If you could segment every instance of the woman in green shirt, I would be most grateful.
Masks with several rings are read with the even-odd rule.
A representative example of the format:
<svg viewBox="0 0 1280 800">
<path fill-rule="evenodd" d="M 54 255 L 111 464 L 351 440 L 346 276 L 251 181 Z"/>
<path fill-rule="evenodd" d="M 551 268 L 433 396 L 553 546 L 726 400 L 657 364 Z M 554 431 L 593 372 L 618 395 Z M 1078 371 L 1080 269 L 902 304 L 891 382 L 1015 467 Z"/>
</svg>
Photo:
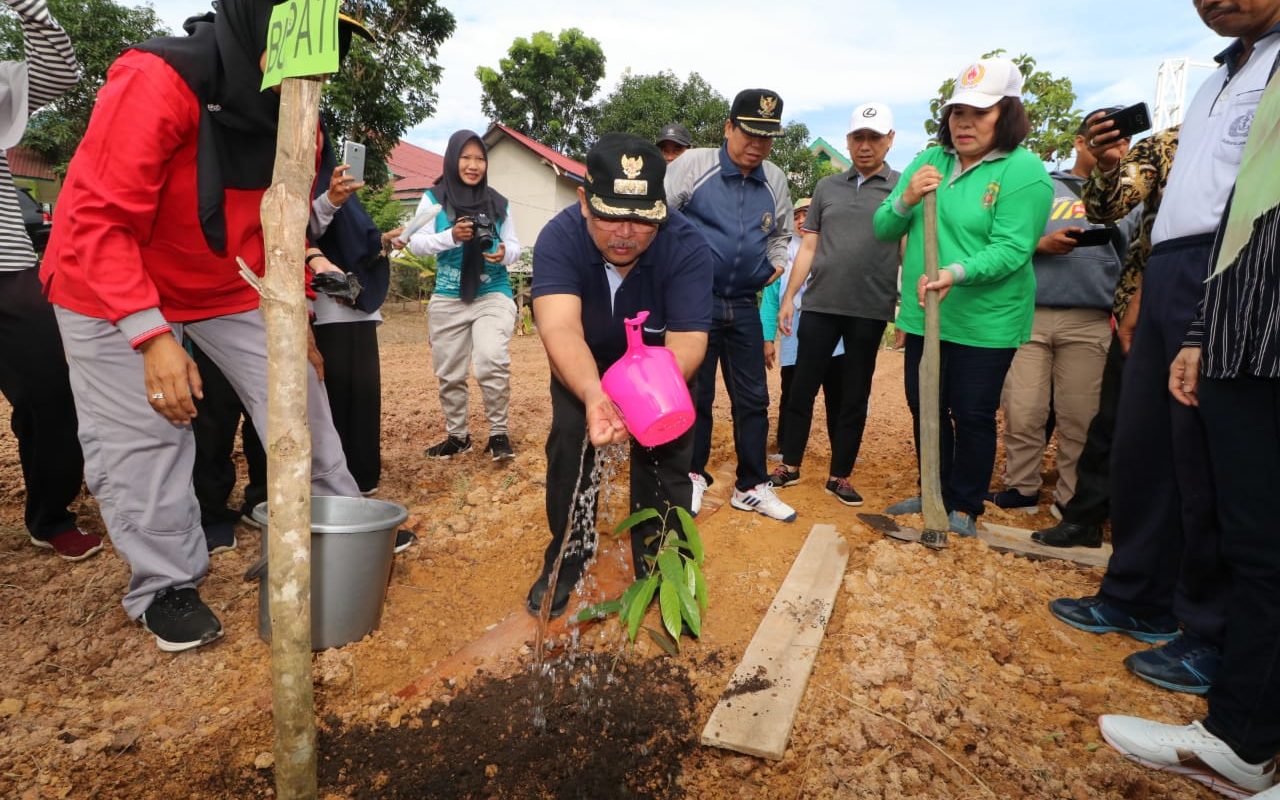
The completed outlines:
<svg viewBox="0 0 1280 800">
<path fill-rule="evenodd" d="M 877 211 L 874 222 L 876 236 L 885 241 L 907 236 L 902 272 L 902 287 L 915 287 L 916 303 L 905 292 L 895 325 L 906 333 L 905 387 L 919 450 L 919 367 L 923 346 L 923 299 L 926 289 L 939 290 L 941 331 L 941 482 L 952 532 L 974 536 L 994 465 L 996 445 L 995 417 L 1006 372 L 1017 347 L 1029 338 L 1034 311 L 1035 281 L 1031 259 L 1050 212 L 1053 187 L 1041 159 L 1020 146 L 1030 129 L 1021 99 L 1022 77 L 1016 65 L 1007 59 L 993 58 L 978 61 L 962 71 L 941 115 L 938 146 L 925 150 L 905 169 L 897 187 Z M 924 224 L 922 198 L 931 191 L 937 194 L 939 259 L 942 267 L 934 284 L 924 277 Z M 914 497 L 885 509 L 890 514 L 919 512 L 921 499 Z"/>
</svg>

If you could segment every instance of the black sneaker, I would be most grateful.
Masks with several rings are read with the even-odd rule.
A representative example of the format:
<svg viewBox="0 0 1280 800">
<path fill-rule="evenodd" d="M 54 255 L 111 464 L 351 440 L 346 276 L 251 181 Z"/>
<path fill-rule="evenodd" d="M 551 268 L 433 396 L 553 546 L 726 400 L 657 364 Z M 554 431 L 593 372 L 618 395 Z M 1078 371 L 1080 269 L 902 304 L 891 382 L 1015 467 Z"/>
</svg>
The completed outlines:
<svg viewBox="0 0 1280 800">
<path fill-rule="evenodd" d="M 769 478 L 769 483 L 775 488 L 780 488 L 796 484 L 800 481 L 801 475 L 799 469 L 793 470 L 789 469 L 786 464 L 779 464 L 773 471 Z"/>
<path fill-rule="evenodd" d="M 1052 527 L 1031 533 L 1032 540 L 1051 547 L 1080 547 L 1099 548 L 1102 544 L 1102 530 L 1100 525 L 1092 524 L 1081 524 L 1062 522 Z"/>
<path fill-rule="evenodd" d="M 212 521 L 203 524 L 203 528 L 209 556 L 236 550 L 237 542 L 234 532 L 234 522 L 226 521 Z"/>
<path fill-rule="evenodd" d="M 574 589 L 582 575 L 562 565 L 561 571 L 558 577 L 549 618 L 554 619 L 562 615 L 568 606 Z M 527 611 L 536 618 L 540 615 L 541 606 L 546 594 L 549 577 L 544 572 L 530 588 L 527 598 Z"/>
<path fill-rule="evenodd" d="M 461 438 L 450 435 L 445 440 L 426 449 L 424 455 L 429 458 L 445 459 L 471 451 L 471 440 L 469 435 Z"/>
<path fill-rule="evenodd" d="M 487 443 L 484 448 L 484 452 L 491 454 L 493 460 L 497 461 L 513 459 L 515 454 L 507 434 L 495 434 L 490 436 Z"/>
<path fill-rule="evenodd" d="M 1008 509 L 1026 509 L 1028 513 L 1036 513 L 1038 509 L 1038 495 L 1023 495 L 1018 490 L 1010 488 L 999 492 L 989 492 L 986 496 L 986 500 L 1001 508 Z"/>
<path fill-rule="evenodd" d="M 216 640 L 223 635 L 223 629 L 218 619 L 202 601 L 194 588 L 161 589 L 138 621 L 155 636 L 157 645 L 163 652 L 178 652 L 194 648 Z"/>
<path fill-rule="evenodd" d="M 861 506 L 863 503 L 863 499 L 859 493 L 854 490 L 847 478 L 833 478 L 828 480 L 825 486 L 825 491 L 833 495 L 842 503 L 849 506 Z"/>
<path fill-rule="evenodd" d="M 1173 691 L 1202 695 L 1208 692 L 1221 664 L 1221 648 L 1185 634 L 1151 650 L 1135 652 L 1124 659 L 1124 665 L 1137 676 L 1163 688 Z"/>
<path fill-rule="evenodd" d="M 400 529 L 396 534 L 393 552 L 400 553 L 406 550 L 414 544 L 417 540 L 416 535 L 411 531 L 407 529 Z"/>
</svg>

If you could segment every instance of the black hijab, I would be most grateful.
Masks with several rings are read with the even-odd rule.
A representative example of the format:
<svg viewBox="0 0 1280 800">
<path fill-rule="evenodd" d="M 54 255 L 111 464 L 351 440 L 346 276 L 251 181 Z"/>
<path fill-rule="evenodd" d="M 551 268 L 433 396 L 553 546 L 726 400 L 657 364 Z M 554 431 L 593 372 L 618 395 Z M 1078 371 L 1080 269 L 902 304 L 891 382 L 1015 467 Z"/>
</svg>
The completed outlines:
<svg viewBox="0 0 1280 800">
<path fill-rule="evenodd" d="M 215 12 L 188 19 L 183 26 L 189 36 L 155 38 L 132 48 L 153 53 L 165 60 L 185 81 L 201 105 L 197 149 L 197 177 L 199 217 L 204 237 L 211 249 L 221 255 L 226 252 L 227 238 L 224 204 L 224 189 L 262 189 L 272 184 L 279 105 L 277 92 L 260 90 L 263 74 L 258 64 L 266 45 L 273 0 L 216 0 Z"/>
<path fill-rule="evenodd" d="M 443 160 L 443 172 L 430 191 L 444 210 L 449 220 L 454 223 L 461 216 L 475 217 L 479 213 L 487 214 L 496 231 L 508 206 L 506 198 L 487 184 L 488 171 L 476 186 L 468 185 L 462 179 L 459 172 L 460 156 L 465 145 L 473 140 L 478 143 L 487 158 L 487 149 L 481 137 L 471 130 L 459 130 L 450 137 Z M 464 243 L 460 281 L 460 299 L 466 303 L 472 302 L 476 296 L 484 266 L 483 250 L 474 239 Z"/>
</svg>

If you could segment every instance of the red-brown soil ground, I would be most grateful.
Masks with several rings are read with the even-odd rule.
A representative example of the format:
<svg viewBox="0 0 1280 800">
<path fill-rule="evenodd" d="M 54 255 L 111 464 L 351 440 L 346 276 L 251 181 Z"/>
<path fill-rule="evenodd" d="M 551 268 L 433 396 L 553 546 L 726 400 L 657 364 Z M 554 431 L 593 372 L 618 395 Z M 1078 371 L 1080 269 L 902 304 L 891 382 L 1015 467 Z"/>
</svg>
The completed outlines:
<svg viewBox="0 0 1280 800">
<path fill-rule="evenodd" d="M 728 403 L 720 393 L 712 461 L 718 479 L 701 522 L 711 598 L 701 641 L 687 640 L 674 660 L 643 636 L 622 659 L 613 622 L 580 632 L 593 654 L 545 679 L 532 676 L 524 596 L 539 567 L 546 538 L 543 499 L 548 369 L 536 335 L 515 338 L 512 418 L 516 460 L 497 467 L 477 451 L 448 462 L 426 461 L 421 450 L 441 435 L 442 423 L 420 311 L 391 311 L 381 332 L 384 385 L 383 498 L 406 504 L 421 542 L 396 559 L 381 629 L 357 643 L 316 655 L 322 797 L 450 797 L 929 798 L 1205 798 L 1216 796 L 1191 783 L 1127 763 L 1101 742 L 1094 718 L 1103 712 L 1133 713 L 1181 723 L 1204 713 L 1203 700 L 1160 690 L 1127 675 L 1120 660 L 1141 646 L 1128 638 L 1081 633 L 1055 622 L 1045 605 L 1056 596 L 1092 594 L 1101 572 L 996 553 L 979 541 L 959 540 L 943 554 L 892 542 L 867 529 L 822 489 L 828 448 L 819 407 L 802 482 L 781 492 L 800 513 L 790 525 L 724 507 L 733 465 Z M 257 589 L 241 577 L 259 554 L 260 532 L 241 526 L 237 551 L 216 556 L 201 594 L 222 618 L 227 636 L 215 645 L 175 656 L 162 653 L 119 607 L 128 571 L 112 550 L 73 566 L 29 545 L 21 527 L 21 481 L 14 440 L 5 427 L 0 446 L 0 798 L 213 798 L 269 795 L 272 733 L 268 647 L 256 636 Z M 852 546 L 847 572 L 784 759 L 772 762 L 698 746 L 696 738 L 811 527 L 833 523 Z M 867 433 L 854 481 L 872 511 L 912 493 L 915 476 L 900 353 L 881 352 Z M 1032 527 L 1052 520 L 988 508 L 993 521 Z M 623 516 L 623 491 L 614 491 L 600 519 L 603 530 Z M 79 507 L 86 526 L 101 531 L 94 501 L 85 495 Z M 478 396 L 473 392 L 473 431 L 485 435 Z"/>
</svg>

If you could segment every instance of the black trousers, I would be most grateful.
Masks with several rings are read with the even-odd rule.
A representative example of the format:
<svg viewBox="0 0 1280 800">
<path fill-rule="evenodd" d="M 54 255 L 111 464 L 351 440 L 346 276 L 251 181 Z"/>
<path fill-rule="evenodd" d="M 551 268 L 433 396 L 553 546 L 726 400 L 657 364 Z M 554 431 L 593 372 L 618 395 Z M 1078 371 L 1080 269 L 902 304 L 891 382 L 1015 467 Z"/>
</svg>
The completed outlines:
<svg viewBox="0 0 1280 800">
<path fill-rule="evenodd" d="M 67 509 L 81 491 L 84 470 L 83 457 L 77 433 L 77 418 L 68 376 L 68 368 L 53 310 L 41 291 L 37 268 L 14 271 L 0 271 L 0 391 L 12 406 L 10 425 L 15 436 L 26 489 L 25 524 L 32 537 L 44 540 L 76 526 L 75 516 Z"/>
<path fill-rule="evenodd" d="M 1110 460 L 1124 366 L 1126 358 L 1117 336 L 1113 333 L 1111 344 L 1105 363 L 1101 384 L 1098 410 L 1088 429 L 1084 446 L 1077 462 L 1077 485 L 1076 492 L 1063 510 L 1064 522 L 1084 525 L 1105 523 L 1110 513 Z"/>
<path fill-rule="evenodd" d="M 325 386 L 335 427 L 342 444 L 348 467 L 362 492 L 378 488 L 381 472 L 380 442 L 381 430 L 381 384 L 376 321 L 362 321 L 326 324 L 314 326 L 315 341 L 325 361 Z"/>
<path fill-rule="evenodd" d="M 1241 378 L 1230 380 L 1202 380 L 1198 390 L 1201 414 L 1208 434 L 1208 452 L 1217 491 L 1217 508 L 1221 531 L 1221 552 L 1232 579 L 1227 596 L 1223 660 L 1209 693 L 1205 727 L 1229 744 L 1245 760 L 1256 763 L 1273 758 L 1280 750 L 1280 522 L 1277 518 L 1276 486 L 1280 486 L 1280 379 Z"/>
<path fill-rule="evenodd" d="M 817 393 L 831 364 L 831 352 L 843 337 L 845 351 L 836 425 L 831 440 L 831 455 L 829 475 L 846 479 L 852 472 L 860 447 L 866 423 L 868 404 L 877 357 L 886 321 L 802 310 L 797 331 L 798 346 L 795 375 L 789 398 L 783 412 L 786 416 L 786 437 L 782 442 L 783 463 L 798 467 L 802 462 L 812 423 L 812 412 Z"/>
<path fill-rule="evenodd" d="M 827 369 L 823 376 L 821 384 L 826 412 L 826 424 L 829 442 L 835 442 L 843 380 L 844 354 L 830 357 Z M 793 365 L 780 367 L 780 387 L 779 410 L 776 438 L 776 451 L 781 452 L 787 418 L 785 410 L 789 400 L 796 367 Z"/>
<path fill-rule="evenodd" d="M 1222 559 L 1213 478 L 1203 423 L 1198 410 L 1179 405 L 1167 391 L 1169 366 L 1180 349 L 1187 328 L 1203 295 L 1212 241 L 1208 236 L 1163 242 L 1154 249 L 1144 273 L 1143 297 L 1137 330 L 1124 370 L 1111 461 L 1111 505 L 1113 552 L 1099 593 L 1106 601 L 1135 616 L 1173 613 L 1189 635 L 1211 643 L 1221 643 L 1226 621 L 1225 609 L 1229 576 Z"/>
<path fill-rule="evenodd" d="M 940 475 L 944 505 L 948 511 L 957 510 L 977 517 L 983 513 L 983 503 L 989 488 L 996 452 L 996 414 L 1006 374 L 1017 348 L 985 348 L 942 341 L 940 349 Z M 918 465 L 920 449 L 920 391 L 919 368 L 923 352 L 923 337 L 909 333 L 906 340 L 904 379 L 907 401 L 912 414 Z"/>
<path fill-rule="evenodd" d="M 267 471 L 265 450 L 250 419 L 233 387 L 215 363 L 188 338 L 187 345 L 202 377 L 204 398 L 195 400 L 198 415 L 191 421 L 196 447 L 192 478 L 193 487 L 201 509 L 202 523 L 233 519 L 237 516 L 228 510 L 227 501 L 236 483 L 236 470 L 232 459 L 237 428 L 242 428 L 243 448 L 248 467 L 249 481 L 245 488 L 242 512 L 247 513 L 257 504 L 267 500 Z"/>
<path fill-rule="evenodd" d="M 598 492 L 600 487 L 591 481 L 595 450 L 586 440 L 585 406 L 553 376 L 550 387 L 552 422 L 545 449 L 547 461 L 546 492 L 546 511 L 551 538 L 544 555 L 544 575 L 550 575 L 566 534 L 570 536 L 558 581 L 576 581 L 594 551 Z M 693 443 L 692 429 L 670 443 L 647 449 L 633 440 L 630 444 L 630 508 L 632 512 L 651 506 L 661 514 L 677 506 L 689 510 L 692 497 L 692 485 L 688 472 Z M 644 539 L 661 531 L 658 522 L 652 519 L 631 530 L 631 547 L 637 578 L 649 574 L 643 556 L 657 552 L 657 541 L 645 546 Z M 667 522 L 678 530 L 679 524 L 673 511 Z"/>
</svg>

